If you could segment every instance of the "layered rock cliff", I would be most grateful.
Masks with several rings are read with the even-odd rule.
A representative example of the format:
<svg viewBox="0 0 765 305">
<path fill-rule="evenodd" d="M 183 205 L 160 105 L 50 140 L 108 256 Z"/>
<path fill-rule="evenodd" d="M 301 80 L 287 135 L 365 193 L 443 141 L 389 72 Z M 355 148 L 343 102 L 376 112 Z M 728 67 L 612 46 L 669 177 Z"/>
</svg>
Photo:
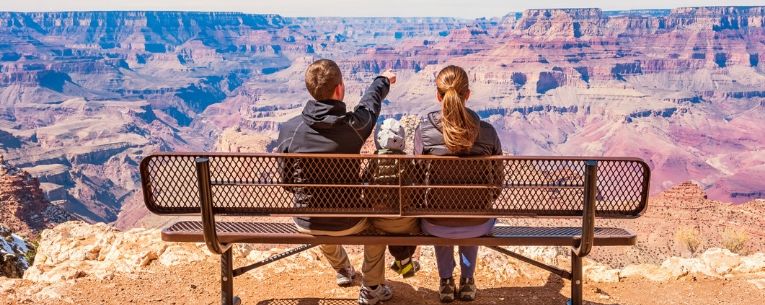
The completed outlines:
<svg viewBox="0 0 765 305">
<path fill-rule="evenodd" d="M 27 172 L 11 166 L 5 160 L 0 154 L 0 223 L 5 228 L 6 237 L 10 236 L 11 232 L 19 233 L 28 236 L 33 237 L 43 230 L 73 218 L 69 213 L 59 206 L 53 205 L 45 198 L 38 179 L 33 177 Z"/>
</svg>

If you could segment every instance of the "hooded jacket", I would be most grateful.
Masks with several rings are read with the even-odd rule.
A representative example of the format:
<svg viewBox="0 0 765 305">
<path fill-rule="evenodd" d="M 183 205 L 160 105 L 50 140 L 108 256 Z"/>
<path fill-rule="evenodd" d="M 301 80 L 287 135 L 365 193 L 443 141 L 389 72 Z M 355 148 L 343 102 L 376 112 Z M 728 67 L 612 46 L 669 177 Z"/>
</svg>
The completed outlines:
<svg viewBox="0 0 765 305">
<path fill-rule="evenodd" d="M 359 103 L 352 112 L 347 112 L 345 102 L 333 100 L 309 101 L 304 107 L 302 114 L 291 119 L 281 126 L 276 151 L 283 153 L 318 153 L 359 154 L 361 148 L 371 134 L 381 110 L 381 103 L 389 92 L 390 84 L 387 78 L 378 75 L 365 92 Z M 347 160 L 348 164 L 333 164 L 334 168 L 291 160 L 280 165 L 283 183 L 345 183 L 356 184 L 360 182 L 362 177 L 359 177 L 359 164 L 357 160 Z M 359 207 L 361 195 L 355 188 L 335 188 L 331 190 L 293 188 L 294 204 L 298 207 L 322 207 L 326 208 Z M 301 227 L 309 230 L 338 231 L 349 229 L 358 223 L 362 218 L 345 217 L 341 218 L 329 217 L 296 217 L 294 222 Z M 325 196 L 315 195 L 323 192 Z M 327 192 L 335 196 L 326 196 Z M 338 168 L 345 169 L 338 172 Z"/>
<path fill-rule="evenodd" d="M 479 133 L 469 152 L 457 154 L 450 151 L 446 146 L 442 132 L 442 117 L 440 111 L 432 112 L 422 119 L 415 132 L 414 154 L 449 156 L 479 156 L 502 155 L 502 147 L 498 136 L 493 126 L 487 122 L 481 121 L 479 116 L 469 108 L 468 111 L 475 121 L 479 123 Z M 434 184 L 455 183 L 500 184 L 504 178 L 502 163 L 492 164 L 486 168 L 476 168 L 468 163 L 464 168 L 460 168 L 459 163 L 451 163 L 452 167 L 447 169 L 442 166 L 433 166 L 422 172 L 428 172 L 428 177 L 417 178 Z M 429 190 L 423 200 L 431 207 L 444 206 L 449 207 L 467 205 L 476 208 L 484 208 L 492 205 L 498 194 L 494 191 L 462 190 L 462 196 L 455 196 L 451 190 Z M 454 227 L 480 225 L 489 220 L 485 218 L 430 218 L 426 221 L 437 225 Z"/>
</svg>

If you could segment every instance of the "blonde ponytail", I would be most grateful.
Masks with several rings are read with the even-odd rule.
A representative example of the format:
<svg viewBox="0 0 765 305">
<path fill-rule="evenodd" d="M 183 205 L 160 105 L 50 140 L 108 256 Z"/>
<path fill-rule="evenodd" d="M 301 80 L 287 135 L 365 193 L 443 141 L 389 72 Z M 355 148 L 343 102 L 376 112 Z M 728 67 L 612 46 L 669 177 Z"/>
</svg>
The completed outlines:
<svg viewBox="0 0 765 305">
<path fill-rule="evenodd" d="M 469 94 L 469 87 L 467 74 L 462 68 L 451 65 L 440 71 L 436 79 L 438 93 L 442 100 L 442 132 L 447 149 L 454 153 L 460 153 L 469 152 L 473 145 L 478 135 L 478 125 L 465 106 L 465 102 Z"/>
</svg>

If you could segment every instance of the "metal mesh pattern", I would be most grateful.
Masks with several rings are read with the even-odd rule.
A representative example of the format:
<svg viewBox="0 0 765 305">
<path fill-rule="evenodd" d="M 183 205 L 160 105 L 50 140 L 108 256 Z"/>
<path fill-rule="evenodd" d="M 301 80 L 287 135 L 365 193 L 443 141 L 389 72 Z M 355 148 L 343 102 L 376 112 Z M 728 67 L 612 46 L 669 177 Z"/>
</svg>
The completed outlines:
<svg viewBox="0 0 765 305">
<path fill-rule="evenodd" d="M 209 158 L 214 210 L 215 214 L 312 215 L 369 215 L 495 217 L 518 216 L 582 216 L 585 160 L 598 160 L 596 210 L 597 217 L 625 218 L 638 216 L 646 207 L 650 170 L 642 160 L 630 158 L 473 157 L 469 158 L 389 155 L 225 154 L 157 154 L 146 157 L 140 165 L 145 202 L 150 211 L 160 214 L 187 214 L 201 212 L 195 161 L 197 157 Z"/>
<path fill-rule="evenodd" d="M 296 226 L 291 223 L 269 223 L 247 222 L 216 222 L 216 231 L 220 234 L 270 235 L 277 234 L 304 234 L 298 232 Z M 498 225 L 493 228 L 490 236 L 497 237 L 538 237 L 542 238 L 557 237 L 580 237 L 582 232 L 582 227 L 523 227 Z M 202 234 L 203 226 L 201 221 L 182 221 L 176 223 L 165 229 L 165 231 L 173 233 L 177 232 Z M 624 229 L 605 227 L 595 229 L 595 234 L 597 237 L 604 236 L 631 236 L 632 234 Z M 361 235 L 375 236 L 379 235 L 390 236 L 372 231 L 361 232 Z M 415 236 L 429 236 L 421 233 Z"/>
</svg>

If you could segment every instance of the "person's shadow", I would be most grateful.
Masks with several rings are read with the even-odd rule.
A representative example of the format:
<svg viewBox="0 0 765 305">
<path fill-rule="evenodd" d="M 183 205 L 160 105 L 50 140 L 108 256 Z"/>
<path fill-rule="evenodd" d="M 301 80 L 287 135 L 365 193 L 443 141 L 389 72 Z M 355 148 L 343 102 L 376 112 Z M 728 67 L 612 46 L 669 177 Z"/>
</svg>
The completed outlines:
<svg viewBox="0 0 765 305">
<path fill-rule="evenodd" d="M 484 289 L 479 288 L 477 299 L 471 302 L 463 302 L 456 300 L 453 304 L 461 303 L 473 305 L 490 304 L 510 304 L 547 305 L 552 304 L 563 305 L 567 303 L 568 297 L 562 294 L 564 286 L 564 280 L 557 276 L 550 275 L 543 286 L 490 288 Z M 434 305 L 440 304 L 437 291 L 421 287 L 415 289 L 405 282 L 389 281 L 394 294 L 394 298 L 383 303 L 387 305 L 430 304 Z M 357 299 L 334 299 L 312 298 L 296 298 L 292 299 L 273 299 L 261 301 L 257 305 L 357 305 Z M 600 303 L 589 301 L 585 298 L 584 304 L 591 305 L 616 305 L 619 303 Z"/>
</svg>

